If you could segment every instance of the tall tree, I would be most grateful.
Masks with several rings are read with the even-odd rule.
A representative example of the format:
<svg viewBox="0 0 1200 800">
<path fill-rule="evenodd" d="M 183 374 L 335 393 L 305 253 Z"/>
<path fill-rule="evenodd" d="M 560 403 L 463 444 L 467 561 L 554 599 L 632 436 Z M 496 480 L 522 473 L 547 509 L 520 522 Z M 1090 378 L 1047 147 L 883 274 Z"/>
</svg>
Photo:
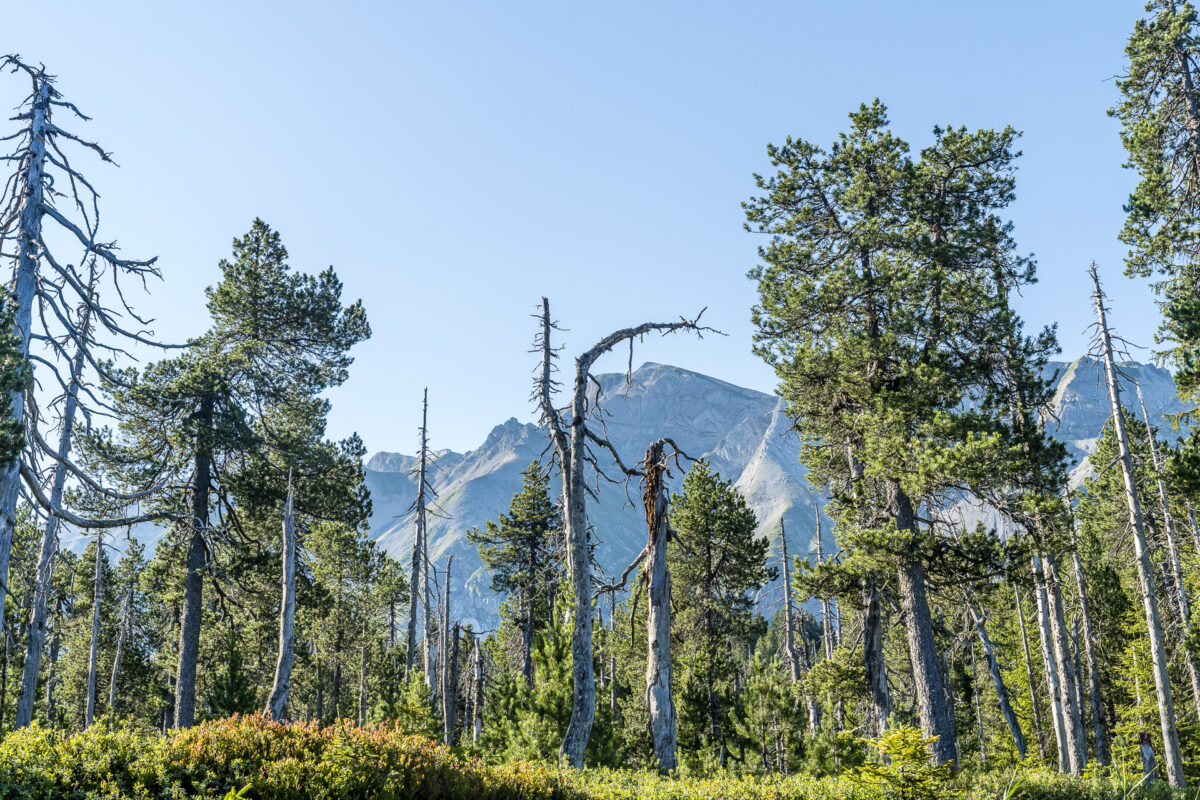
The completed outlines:
<svg viewBox="0 0 1200 800">
<path fill-rule="evenodd" d="M 1090 272 L 1094 287 L 1093 297 L 1097 316 L 1097 356 L 1103 363 L 1112 412 L 1111 420 L 1118 445 L 1118 458 L 1121 468 L 1130 525 L 1133 531 L 1138 581 L 1148 633 L 1163 741 L 1165 766 L 1169 784 L 1179 788 L 1186 786 L 1178 735 L 1163 632 L 1159 617 L 1156 584 L 1144 528 L 1144 523 L 1124 415 L 1120 400 L 1120 386 L 1105 302 L 1096 267 L 1093 262 Z"/>
<path fill-rule="evenodd" d="M 500 515 L 496 521 L 487 521 L 482 529 L 476 528 L 468 531 L 468 540 L 478 546 L 481 560 L 491 575 L 491 589 L 510 598 L 505 610 L 515 611 L 515 622 L 520 632 L 520 653 L 521 671 L 527 684 L 533 681 L 532 653 L 535 631 L 549 622 L 551 596 L 560 579 L 562 518 L 560 508 L 548 497 L 549 477 L 536 460 L 522 472 L 523 487 L 511 500 L 508 513 Z"/>
<path fill-rule="evenodd" d="M 361 481 L 361 443 L 355 437 L 336 445 L 323 440 L 328 403 L 319 394 L 347 379 L 351 347 L 370 335 L 361 303 L 342 306 L 341 284 L 331 267 L 318 275 L 292 272 L 279 234 L 257 218 L 246 235 L 233 241 L 233 260 L 221 260 L 221 283 L 205 292 L 213 326 L 181 355 L 148 366 L 140 376 L 130 372 L 112 389 L 121 420 L 118 436 L 100 437 L 91 447 L 127 480 L 150 473 L 166 488 L 157 505 L 186 512 L 186 522 L 175 529 L 187 554 L 175 686 L 174 726 L 187 728 L 195 722 L 195 685 L 200 642 L 204 572 L 221 537 L 244 533 L 250 518 L 279 514 L 289 470 L 305 490 L 296 495 L 296 512 L 318 518 L 349 518 L 358 526 L 368 513 L 369 502 Z"/>
<path fill-rule="evenodd" d="M 760 303 L 754 310 L 756 352 L 775 368 L 793 421 L 803 439 L 811 476 L 823 481 L 834 478 L 830 464 L 839 463 L 841 476 L 852 472 L 841 454 L 849 449 L 861 470 L 857 551 L 894 564 L 922 726 L 937 737 L 934 752 L 937 762 L 957 761 L 956 737 L 931 615 L 927 574 L 949 544 L 933 530 L 918 526 L 919 501 L 962 487 L 977 492 L 1013 477 L 1002 421 L 985 399 L 995 394 L 995 322 L 1007 319 L 1007 293 L 1032 279 L 1033 263 L 1017 256 L 1009 227 L 997 215 L 1013 199 L 1014 130 L 934 129 L 934 143 L 913 158 L 906 143 L 891 134 L 884 105 L 876 100 L 851 114 L 851 128 L 827 151 L 797 138 L 767 149 L 776 175 L 755 178 L 763 195 L 746 202 L 747 227 L 771 237 L 759 251 L 763 264 L 750 273 L 759 283 Z"/>
</svg>

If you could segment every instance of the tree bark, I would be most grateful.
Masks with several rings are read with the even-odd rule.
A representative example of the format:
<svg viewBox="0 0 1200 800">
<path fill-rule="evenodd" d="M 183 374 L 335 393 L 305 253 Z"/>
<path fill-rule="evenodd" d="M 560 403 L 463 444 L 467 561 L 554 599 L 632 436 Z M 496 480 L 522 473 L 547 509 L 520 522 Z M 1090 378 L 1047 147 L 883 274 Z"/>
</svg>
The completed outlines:
<svg viewBox="0 0 1200 800">
<path fill-rule="evenodd" d="M 1058 757 L 1058 770 L 1065 774 L 1070 768 L 1067 738 L 1065 730 L 1059 670 L 1054 656 L 1049 619 L 1050 615 L 1045 580 L 1040 559 L 1035 555 L 1031 558 L 1036 592 L 1039 635 L 1049 693 L 1049 699 Z"/>
<path fill-rule="evenodd" d="M 98 533 L 96 541 L 96 552 L 93 595 L 92 624 L 89 654 L 86 704 L 85 715 L 85 727 L 91 726 L 94 720 L 96 695 L 98 664 L 98 649 L 100 629 L 103 582 L 103 535 Z"/>
<path fill-rule="evenodd" d="M 901 560 L 898 566 L 899 586 L 909 651 L 912 664 L 920 723 L 928 734 L 937 737 L 933 750 L 934 761 L 939 764 L 950 763 L 957 765 L 958 756 L 953 715 L 946 700 L 946 686 L 934 637 L 932 620 L 926 592 L 924 567 L 917 561 Z M 889 508 L 899 531 L 915 533 L 917 529 L 911 500 L 903 491 L 897 481 L 890 479 L 886 482 Z"/>
<path fill-rule="evenodd" d="M 1111 761 L 1111 754 L 1108 731 L 1102 707 L 1099 672 L 1094 645 L 1089 600 L 1081 561 L 1079 553 L 1073 515 L 1072 516 L 1071 539 L 1071 552 L 1076 591 L 1079 599 L 1084 654 L 1086 659 L 1089 679 L 1089 699 L 1097 761 L 1103 766 L 1108 766 Z M 1068 496 L 1068 509 L 1070 505 Z"/>
<path fill-rule="evenodd" d="M 671 645 L 671 588 L 666 549 L 670 534 L 667 518 L 668 497 L 663 479 L 665 470 L 663 447 L 665 441 L 659 440 L 650 445 L 646 455 L 644 501 L 649 537 L 645 570 L 648 583 L 646 697 L 649 714 L 651 739 L 659 770 L 665 773 L 673 771 L 677 767 L 676 754 L 677 737 L 676 711 L 673 699 Z"/>
<path fill-rule="evenodd" d="M 31 724 L 45 639 L 48 601 L 52 586 L 53 566 L 59 547 L 59 519 L 50 510 L 44 527 L 36 574 L 36 580 L 21 688 L 16 710 L 15 724 L 19 729 Z M 91 307 L 86 303 L 80 313 L 79 338 L 73 359 L 60 422 L 60 434 L 50 496 L 52 508 L 61 507 L 67 474 L 66 460 L 70 453 L 75 419 L 78 406 L 78 394 L 85 365 L 85 347 L 90 331 Z M 94 269 L 88 285 L 90 291 L 94 283 Z"/>
<path fill-rule="evenodd" d="M 274 679 L 265 710 L 272 720 L 281 721 L 288 717 L 290 682 L 294 659 L 294 621 L 296 605 L 296 531 L 294 517 L 294 497 L 290 474 L 282 528 L 282 582 L 279 628 L 278 655 Z"/>
<path fill-rule="evenodd" d="M 878 590 L 873 587 L 864 587 L 865 608 L 863 614 L 863 629 L 864 645 L 863 654 L 865 670 L 871 693 L 872 717 L 869 729 L 874 737 L 879 737 L 885 732 L 892 710 L 892 706 L 883 651 L 883 627 L 882 610 Z"/>
<path fill-rule="evenodd" d="M 19 343 L 19 352 L 23 363 L 29 363 L 32 317 L 38 266 L 41 250 L 47 132 L 50 126 L 51 87 L 44 75 L 35 80 L 29 130 L 29 154 L 22 177 L 22 198 L 20 202 L 14 292 L 14 334 Z M 0 620 L 4 620 L 12 542 L 16 521 L 16 509 L 20 492 L 20 456 L 0 466 Z M 25 388 L 21 387 L 10 394 L 10 417 L 19 429 L 25 423 Z"/>
<path fill-rule="evenodd" d="M 1157 607 L 1157 594 L 1146 540 L 1140 501 L 1137 490 L 1130 445 L 1120 401 L 1120 390 L 1102 291 L 1094 262 L 1091 267 L 1101 349 L 1112 412 L 1111 420 L 1117 440 L 1130 522 L 1132 528 L 1139 585 L 1149 636 L 1162 736 L 1164 743 L 1164 760 L 1169 784 L 1177 788 L 1186 788 L 1168 669 L 1168 659 Z"/>
<path fill-rule="evenodd" d="M 1135 384 L 1141 412 L 1146 427 L 1147 437 L 1163 521 L 1163 529 L 1167 546 L 1167 571 L 1170 586 L 1179 615 L 1182 637 L 1181 647 L 1191 686 L 1193 701 L 1193 711 L 1200 721 L 1200 675 L 1191 646 L 1190 608 L 1182 576 L 1181 564 L 1176 540 L 1174 524 L 1157 450 L 1157 446 L 1139 382 Z"/>
<path fill-rule="evenodd" d="M 1016 715 L 1011 705 L 1009 692 L 1004 683 L 999 664 L 985 626 L 985 622 L 968 596 L 967 603 L 977 634 L 986 657 L 994 688 L 998 696 L 1000 708 L 1008 726 L 1020 758 L 1025 759 L 1027 751 L 1027 744 Z M 974 660 L 974 651 L 971 656 Z"/>
<path fill-rule="evenodd" d="M 1069 769 L 1072 774 L 1080 775 L 1086 765 L 1086 731 L 1081 715 L 1081 709 L 1066 620 L 1056 557 L 1048 553 L 1043 560 L 1050 614 L 1049 620 L 1055 658 L 1058 666 L 1063 723 Z"/>
<path fill-rule="evenodd" d="M 451 658 L 451 629 L 449 616 L 450 612 L 450 587 L 453 555 L 448 555 L 447 559 L 444 590 L 442 600 L 443 604 L 440 619 L 440 646 L 441 664 L 439 688 L 442 702 L 444 736 L 446 745 L 452 744 L 454 725 L 454 712 L 456 704 L 456 688 L 451 685 L 453 665 Z"/>
<path fill-rule="evenodd" d="M 205 535 L 208 528 L 209 503 L 212 463 L 209 440 L 213 425 L 214 403 L 212 396 L 208 393 L 201 402 L 197 417 L 199 432 L 194 459 L 192 488 L 191 531 L 188 543 L 176 686 L 174 724 L 178 730 L 193 727 L 195 716 L 195 683 L 202 619 L 202 574 L 206 561 Z"/>
<path fill-rule="evenodd" d="M 1014 586 L 1015 598 L 1025 666 L 1030 694 L 1032 713 L 1039 750 L 1040 758 L 1044 760 L 1046 756 L 1044 734 L 1042 726 L 1040 708 L 1037 696 L 1031 658 L 1028 643 L 1028 639 L 1021 597 L 1019 589 Z"/>
<path fill-rule="evenodd" d="M 131 579 L 123 603 L 112 669 L 108 702 L 110 713 L 115 712 L 116 694 L 120 662 L 122 658 L 125 641 L 132 623 L 134 585 Z"/>
<path fill-rule="evenodd" d="M 477 635 L 474 640 L 473 655 L 473 691 L 472 714 L 472 743 L 478 745 L 481 739 L 483 718 L 483 662 L 479 636 Z"/>
</svg>

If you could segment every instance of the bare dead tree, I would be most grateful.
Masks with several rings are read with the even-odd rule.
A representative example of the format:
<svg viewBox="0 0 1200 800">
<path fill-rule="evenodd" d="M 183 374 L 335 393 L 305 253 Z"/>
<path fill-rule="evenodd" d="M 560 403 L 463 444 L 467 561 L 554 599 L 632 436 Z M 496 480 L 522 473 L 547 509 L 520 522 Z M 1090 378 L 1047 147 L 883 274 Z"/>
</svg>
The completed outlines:
<svg viewBox="0 0 1200 800">
<path fill-rule="evenodd" d="M 100 630 L 103 583 L 103 553 L 105 544 L 103 540 L 103 530 L 97 531 L 94 581 L 93 590 L 92 626 L 91 632 L 88 666 L 86 708 L 85 713 L 85 726 L 90 726 L 94 720 L 98 664 L 98 647 Z"/>
<path fill-rule="evenodd" d="M 1089 270 L 1094 289 L 1093 298 L 1097 317 L 1094 355 L 1102 361 L 1112 409 L 1111 421 L 1116 438 L 1134 544 L 1139 586 L 1150 640 L 1150 648 L 1164 749 L 1163 753 L 1168 781 L 1174 788 L 1186 788 L 1186 779 L 1184 775 L 1168 668 L 1168 659 L 1157 604 L 1157 594 L 1133 465 L 1130 442 L 1126 427 L 1120 399 L 1120 388 L 1112 338 L 1107 319 L 1106 298 L 1100 284 L 1097 267 L 1093 261 Z"/>
<path fill-rule="evenodd" d="M 265 711 L 272 720 L 279 721 L 287 719 L 290 696 L 290 682 L 294 659 L 294 621 L 296 606 L 296 531 L 294 515 L 294 496 L 290 471 L 282 528 L 282 549 L 281 592 L 278 655 L 272 688 L 269 694 Z"/>
<path fill-rule="evenodd" d="M 482 652 L 480 642 L 481 637 L 477 634 L 474 638 L 472 659 L 473 667 L 471 716 L 472 734 L 472 743 L 478 746 L 482 733 L 483 711 L 483 685 L 484 677 Z"/>
<path fill-rule="evenodd" d="M 134 611 L 133 607 L 135 586 L 134 576 L 130 576 L 127 586 L 120 613 L 118 632 L 110 681 L 108 707 L 111 713 L 115 708 L 117 684 L 120 664 L 122 659 L 124 645 L 133 625 Z"/>
<path fill-rule="evenodd" d="M 41 487 L 56 480 L 44 478 L 36 461 L 40 455 L 65 469 L 87 487 L 120 501 L 133 498 L 102 488 L 95 479 L 69 460 L 61 445 L 65 437 L 68 444 L 76 412 L 89 421 L 93 413 L 104 413 L 108 406 L 79 380 L 78 359 L 106 380 L 121 381 L 106 364 L 111 357 L 129 355 L 115 342 L 120 339 L 156 346 L 144 320 L 127 303 L 121 283 L 129 278 L 144 285 L 147 278 L 160 276 L 154 261 L 119 258 L 116 243 L 99 240 L 99 195 L 86 177 L 72 165 L 71 149 L 80 150 L 112 165 L 110 153 L 62 127 L 54 118 L 56 112 L 81 121 L 89 119 L 57 91 L 54 77 L 12 55 L 0 59 L 0 68 L 26 77 L 32 88 L 13 119 L 22 125 L 17 131 L 0 139 L 11 142 L 13 150 L 0 158 L 16 168 L 0 190 L 0 258 L 12 259 L 13 269 L 11 288 L 12 331 L 22 360 L 32 369 L 40 366 L 68 398 L 74 394 L 74 411 L 60 415 L 60 447 L 49 445 L 36 427 L 38 400 L 33 390 L 17 389 L 10 394 L 10 421 L 26 433 L 23 455 L 0 467 L 0 587 L 6 586 L 16 508 L 23 481 L 29 498 L 60 519 L 81 528 L 117 527 L 162 516 L 158 513 L 123 519 L 90 519 L 73 514 L 61 506 L 61 497 L 47 496 Z M 48 243 L 61 239 L 83 248 L 78 267 L 56 256 Z M 96 291 L 96 277 L 108 275 L 118 302 L 112 306 L 104 304 Z M 72 366 L 66 377 L 55 362 L 61 359 Z M 6 591 L 0 591 L 0 619 L 4 613 Z M 102 341 L 92 331 L 103 331 L 111 341 Z M 86 316 L 73 313 L 76 304 L 87 310 Z M 132 327 L 123 322 L 126 316 L 135 321 Z M 90 276 L 81 272 L 86 262 Z"/>
<path fill-rule="evenodd" d="M 1088 667 L 1089 683 L 1089 700 L 1093 726 L 1093 735 L 1097 761 L 1105 767 L 1111 763 L 1110 739 L 1101 699 L 1100 679 L 1094 644 L 1090 604 L 1081 560 L 1078 547 L 1075 520 L 1068 491 L 1065 501 L 1067 507 L 1072 516 L 1070 548 L 1075 585 L 1083 631 L 1083 647 Z M 1082 678 L 1077 682 L 1082 689 Z"/>
<path fill-rule="evenodd" d="M 968 591 L 964 590 L 965 601 L 981 645 L 984 651 L 994 688 L 998 696 L 1000 708 L 1008 726 L 1021 760 L 1026 757 L 1027 744 L 1019 723 L 1010 701 L 1010 694 L 1004 682 L 998 661 L 989 636 L 988 636 L 984 619 L 972 601 Z M 972 667 L 974 671 L 974 648 L 972 648 Z M 977 714 L 978 712 L 978 686 L 976 692 Z M 980 726 L 982 732 L 982 720 Z M 981 745 L 983 739 L 981 734 Z"/>
<path fill-rule="evenodd" d="M 438 683 L 439 693 L 441 697 L 444 737 L 447 745 L 452 744 L 454 725 L 454 711 L 456 704 L 456 687 L 451 685 L 452 667 L 450 656 L 451 651 L 450 596 L 450 587 L 453 556 L 451 553 L 447 558 L 439 624 L 440 642 L 439 651 L 441 666 Z"/>
<path fill-rule="evenodd" d="M 1027 681 L 1030 691 L 1030 697 L 1036 736 L 1037 736 L 1040 758 L 1045 759 L 1045 743 L 1040 711 L 1028 642 L 1028 638 L 1021 596 L 1019 588 L 1014 587 L 1016 605 L 1025 666 L 1027 675 Z"/>
<path fill-rule="evenodd" d="M 659 770 L 665 773 L 676 769 L 676 712 L 672 690 L 671 629 L 671 588 L 666 549 L 671 533 L 667 515 L 668 495 L 664 480 L 668 473 L 664 450 L 666 440 L 660 439 L 649 445 L 644 462 L 644 503 L 648 532 L 646 573 L 647 589 L 647 641 L 646 698 L 650 721 L 650 735 Z"/>
<path fill-rule="evenodd" d="M 548 431 L 554 460 L 558 464 L 562 481 L 564 526 L 568 565 L 574 596 L 572 644 L 572 674 L 574 687 L 571 717 L 559 751 L 560 760 L 575 768 L 581 768 L 595 713 L 595 679 L 593 662 L 592 569 L 587 530 L 586 498 L 589 491 L 586 474 L 589 467 L 599 476 L 605 476 L 593 448 L 607 452 L 625 479 L 636 473 L 625 467 L 618 452 L 605 435 L 598 391 L 594 400 L 588 397 L 588 386 L 596 380 L 590 371 L 597 359 L 622 343 L 629 343 L 631 359 L 633 341 L 654 332 L 664 335 L 680 331 L 690 331 L 700 335 L 712 329 L 699 326 L 699 317 L 666 323 L 647 323 L 614 331 L 577 357 L 569 405 L 563 410 L 554 405 L 554 395 L 559 385 L 554 376 L 558 350 L 552 345 L 551 336 L 557 326 L 551 319 L 549 301 L 543 297 L 538 318 L 540 322 L 534 351 L 540 354 L 533 396 L 541 411 L 541 423 Z"/>
</svg>

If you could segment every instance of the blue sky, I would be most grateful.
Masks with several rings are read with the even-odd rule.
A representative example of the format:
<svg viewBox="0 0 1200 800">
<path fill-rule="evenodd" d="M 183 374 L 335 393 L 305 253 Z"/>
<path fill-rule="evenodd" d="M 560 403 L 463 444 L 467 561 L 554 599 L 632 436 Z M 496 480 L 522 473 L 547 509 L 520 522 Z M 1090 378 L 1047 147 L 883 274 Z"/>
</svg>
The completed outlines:
<svg viewBox="0 0 1200 800">
<path fill-rule="evenodd" d="M 165 339 L 180 340 L 205 328 L 202 290 L 218 277 L 217 263 L 258 215 L 282 233 L 296 269 L 337 268 L 350 298 L 363 297 L 375 337 L 358 348 L 350 382 L 332 393 L 331 435 L 360 431 L 370 450 L 413 450 L 422 386 L 430 387 L 431 444 L 465 451 L 507 416 L 530 419 L 531 313 L 547 294 L 571 355 L 618 326 L 697 313 L 729 336 L 645 341 L 634 360 L 673 363 L 768 392 L 774 375 L 750 353 L 755 237 L 743 231 L 740 203 L 753 192 L 752 172 L 766 170 L 765 145 L 791 134 L 826 144 L 844 127 L 847 111 L 878 95 L 888 104 L 896 131 L 919 149 L 933 125 L 1012 126 L 1024 131 L 1014 219 L 1019 247 L 1038 256 L 1041 279 L 1020 304 L 1031 327 L 1058 322 L 1065 358 L 1082 353 L 1090 314 L 1086 265 L 1099 262 L 1122 334 L 1149 345 L 1158 315 L 1144 281 L 1125 279 L 1117 235 L 1133 175 L 1124 169 L 1117 126 L 1104 112 L 1115 100 L 1125 41 L 1142 3 L 925 2 L 563 3 L 208 2 L 199 4 L 59 0 L 49 12 L 39 3 L 9 4 L 5 12 L 6 48 L 47 65 L 65 94 L 95 119 L 78 130 L 112 150 L 121 169 L 97 166 L 88 172 L 103 195 L 103 230 L 131 255 L 159 255 L 165 280 L 137 303 Z M 15 105 L 25 84 L 4 75 L 0 99 Z M 619 371 L 624 352 L 599 367 Z"/>
</svg>

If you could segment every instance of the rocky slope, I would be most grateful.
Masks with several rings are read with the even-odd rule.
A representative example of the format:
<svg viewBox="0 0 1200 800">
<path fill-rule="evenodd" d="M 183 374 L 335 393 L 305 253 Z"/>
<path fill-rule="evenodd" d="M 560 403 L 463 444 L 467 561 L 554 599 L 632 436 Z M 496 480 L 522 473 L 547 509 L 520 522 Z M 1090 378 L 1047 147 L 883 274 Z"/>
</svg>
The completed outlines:
<svg viewBox="0 0 1200 800">
<path fill-rule="evenodd" d="M 634 372 L 628 386 L 624 375 L 601 375 L 601 404 L 609 411 L 608 436 L 628 464 L 639 459 L 652 440 L 670 435 L 689 456 L 707 458 L 721 475 L 733 481 L 758 516 L 760 534 L 772 537 L 772 557 L 777 553 L 779 521 L 785 519 L 790 552 L 803 555 L 812 551 L 816 508 L 822 501 L 806 483 L 797 437 L 790 435 L 779 398 L 676 367 L 647 363 Z M 486 629 L 493 626 L 498 605 L 474 547 L 466 541 L 465 531 L 506 510 L 511 497 L 521 486 L 521 471 L 547 448 L 544 435 L 536 426 L 510 419 L 492 430 L 481 446 L 466 453 L 438 451 L 431 471 L 440 514 L 430 520 L 431 559 L 440 564 L 453 553 L 456 615 Z M 1053 434 L 1065 442 L 1077 462 L 1076 475 L 1087 469 L 1086 455 L 1108 416 L 1108 399 L 1096 368 L 1078 361 L 1051 365 L 1058 375 Z M 372 533 L 389 553 L 409 564 L 414 526 L 406 513 L 415 496 L 412 456 L 381 451 L 368 462 L 367 480 L 373 499 Z M 620 571 L 640 550 L 645 540 L 644 519 L 620 487 L 600 484 L 598 501 L 589 502 L 589 517 L 598 540 L 597 559 L 607 572 Z M 1155 421 L 1179 409 L 1170 372 L 1149 365 L 1127 364 L 1127 375 L 1142 382 L 1148 408 Z M 1130 386 L 1125 398 L 1136 410 L 1136 399 Z"/>
</svg>

